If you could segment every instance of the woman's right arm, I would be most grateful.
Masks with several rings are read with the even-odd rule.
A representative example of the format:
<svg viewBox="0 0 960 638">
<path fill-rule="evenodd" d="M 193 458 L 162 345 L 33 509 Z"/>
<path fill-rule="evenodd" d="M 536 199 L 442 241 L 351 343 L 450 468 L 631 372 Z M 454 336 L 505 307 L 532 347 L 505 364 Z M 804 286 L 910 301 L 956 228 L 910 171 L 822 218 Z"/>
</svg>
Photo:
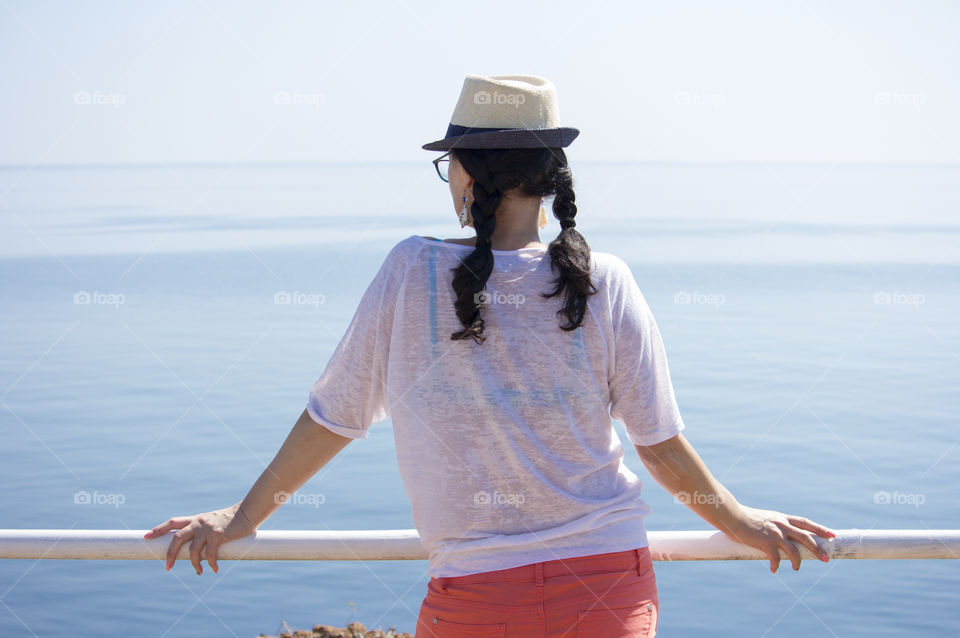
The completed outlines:
<svg viewBox="0 0 960 638">
<path fill-rule="evenodd" d="M 770 559 L 771 571 L 775 573 L 780 562 L 778 549 L 782 547 L 790 559 L 794 570 L 798 570 L 801 562 L 799 551 L 793 541 L 798 541 L 822 560 L 828 560 L 826 553 L 815 543 L 814 534 L 826 538 L 836 536 L 830 529 L 803 517 L 787 515 L 773 510 L 763 510 L 741 505 L 733 496 L 712 474 L 698 454 L 681 432 L 674 437 L 650 446 L 635 446 L 641 459 L 653 478 L 665 489 L 707 522 L 735 541 L 764 551 Z"/>
<path fill-rule="evenodd" d="M 175 517 L 147 532 L 144 538 L 155 538 L 172 529 L 178 529 L 167 550 L 166 569 L 171 568 L 182 545 L 189 541 L 191 562 L 198 575 L 202 573 L 201 550 L 206 546 L 204 556 L 213 571 L 217 573 L 216 553 L 220 544 L 251 534 L 300 487 L 342 450 L 353 439 L 336 434 L 313 420 L 305 409 L 276 455 L 241 502 L 227 508 L 186 517 Z"/>
</svg>

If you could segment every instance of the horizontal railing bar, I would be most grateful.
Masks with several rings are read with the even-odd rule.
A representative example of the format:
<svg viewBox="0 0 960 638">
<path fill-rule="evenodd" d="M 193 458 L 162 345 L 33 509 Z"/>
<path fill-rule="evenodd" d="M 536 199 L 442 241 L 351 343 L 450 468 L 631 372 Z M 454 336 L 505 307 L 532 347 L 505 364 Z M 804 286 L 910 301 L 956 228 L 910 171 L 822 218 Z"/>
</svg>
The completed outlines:
<svg viewBox="0 0 960 638">
<path fill-rule="evenodd" d="M 217 560 L 424 560 L 428 558 L 415 529 L 405 530 L 303 531 L 260 530 L 246 537 L 221 545 Z M 145 530 L 22 529 L 0 529 L 0 559 L 164 560 L 173 532 L 152 539 L 144 539 Z M 836 530 L 836 539 L 815 538 L 831 559 L 960 559 L 960 530 L 883 530 L 855 529 Z M 656 561 L 718 560 L 769 560 L 760 550 L 730 540 L 721 531 L 647 531 L 652 558 Z M 797 543 L 803 560 L 815 558 L 807 548 Z M 178 552 L 178 559 L 189 559 L 189 542 Z M 786 553 L 780 548 L 781 558 L 787 559 Z"/>
</svg>

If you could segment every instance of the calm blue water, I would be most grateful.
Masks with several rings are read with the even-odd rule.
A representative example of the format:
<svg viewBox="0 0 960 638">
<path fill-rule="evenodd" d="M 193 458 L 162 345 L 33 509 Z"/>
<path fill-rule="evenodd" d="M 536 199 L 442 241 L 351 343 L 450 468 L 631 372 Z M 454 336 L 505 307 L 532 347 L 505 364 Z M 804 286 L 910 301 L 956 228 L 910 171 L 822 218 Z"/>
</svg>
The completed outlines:
<svg viewBox="0 0 960 638">
<path fill-rule="evenodd" d="M 449 194 L 426 164 L 0 169 L 0 421 L 2 425 L 0 523 L 3 528 L 146 529 L 168 518 L 221 508 L 240 500 L 281 445 L 389 247 L 407 235 L 466 236 L 455 220 Z M 687 436 L 715 474 L 743 503 L 809 517 L 835 528 L 959 528 L 960 234 L 959 166 L 574 165 L 580 213 L 577 224 L 595 250 L 616 253 L 630 263 L 663 332 Z M 158 561 L 0 561 L 0 636 L 46 636 L 72 629 L 79 635 L 240 636 L 276 633 L 283 620 L 293 627 L 360 620 L 368 626 L 412 631 L 426 584 L 426 562 L 227 562 L 198 578 L 184 561 L 168 574 Z M 772 576 L 765 561 L 655 563 L 660 591 L 662 636 L 947 636 L 959 625 L 960 567 L 953 561 L 810 561 L 794 573 L 787 562 Z M 261 529 L 392 529 L 413 527 L 387 421 L 375 426 L 369 440 L 352 444 L 300 490 L 325 495 L 322 506 L 286 504 Z M 710 528 L 655 484 L 630 449 L 625 460 L 646 484 L 650 530 Z M 123 504 L 74 504 L 75 492 L 122 495 Z M 323 295 L 323 304 L 274 304 L 277 292 Z M 875 502 L 879 491 L 896 492 L 922 504 Z M 553 220 L 541 237 L 553 237 L 559 228 Z"/>
</svg>

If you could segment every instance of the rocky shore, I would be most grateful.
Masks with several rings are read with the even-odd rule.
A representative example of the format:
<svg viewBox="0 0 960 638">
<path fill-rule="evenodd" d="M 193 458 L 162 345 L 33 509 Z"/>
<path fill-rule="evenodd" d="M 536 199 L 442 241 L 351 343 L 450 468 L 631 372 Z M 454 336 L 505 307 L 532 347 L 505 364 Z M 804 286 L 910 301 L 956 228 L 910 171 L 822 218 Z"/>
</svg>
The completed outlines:
<svg viewBox="0 0 960 638">
<path fill-rule="evenodd" d="M 256 638 L 414 638 L 414 636 L 406 632 L 399 632 L 393 627 L 385 631 L 381 630 L 367 630 L 363 624 L 357 622 L 352 622 L 345 628 L 340 628 L 327 625 L 315 625 L 312 630 L 292 630 L 283 623 L 286 630 L 277 637 L 261 634 Z"/>
</svg>

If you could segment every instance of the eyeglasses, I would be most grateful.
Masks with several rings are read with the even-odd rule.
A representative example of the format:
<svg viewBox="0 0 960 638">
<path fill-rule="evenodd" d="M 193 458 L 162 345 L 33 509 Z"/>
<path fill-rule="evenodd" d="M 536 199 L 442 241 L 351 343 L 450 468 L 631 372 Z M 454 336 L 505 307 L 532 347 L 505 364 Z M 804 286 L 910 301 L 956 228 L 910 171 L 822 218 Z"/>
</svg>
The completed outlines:
<svg viewBox="0 0 960 638">
<path fill-rule="evenodd" d="M 448 175 L 450 158 L 449 160 L 450 151 L 432 161 L 441 180 L 445 182 L 449 181 Z"/>
</svg>

